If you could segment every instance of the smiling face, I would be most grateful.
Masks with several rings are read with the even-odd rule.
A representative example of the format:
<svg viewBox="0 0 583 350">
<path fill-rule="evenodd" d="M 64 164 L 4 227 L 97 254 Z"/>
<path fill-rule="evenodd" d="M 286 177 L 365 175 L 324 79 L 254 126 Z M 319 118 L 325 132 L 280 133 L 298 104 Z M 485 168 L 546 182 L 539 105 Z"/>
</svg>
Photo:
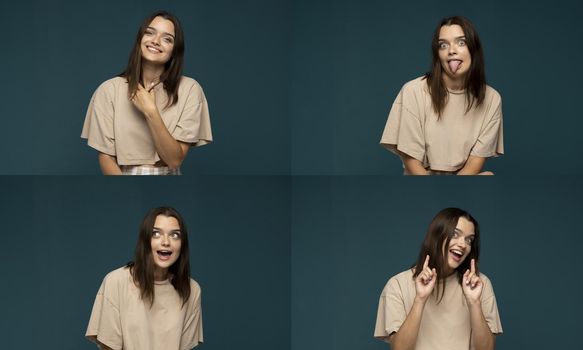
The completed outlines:
<svg viewBox="0 0 583 350">
<path fill-rule="evenodd" d="M 438 53 L 439 57 L 445 77 L 455 81 L 464 78 L 470 70 L 472 60 L 470 52 L 468 48 L 465 34 L 461 26 L 454 24 L 452 25 L 445 25 L 441 27 L 439 34 L 438 45 L 439 49 Z"/>
<path fill-rule="evenodd" d="M 165 279 L 169 267 L 175 263 L 180 255 L 182 240 L 182 232 L 178 220 L 175 218 L 162 215 L 157 215 L 152 232 L 151 241 L 152 256 L 155 264 L 155 273 L 156 279 Z"/>
<path fill-rule="evenodd" d="M 446 251 L 446 240 L 443 244 L 443 254 L 446 261 L 446 274 L 449 275 L 453 273 L 464 261 L 471 251 L 472 245 L 475 235 L 474 231 L 475 229 L 474 224 L 464 217 L 459 217 L 455 230 L 450 239 L 449 244 Z"/>
<path fill-rule="evenodd" d="M 174 24 L 170 21 L 159 16 L 154 18 L 145 31 L 142 37 L 140 46 L 143 59 L 150 62 L 158 64 L 164 64 L 169 61 L 172 56 L 175 38 L 175 31 Z"/>
</svg>

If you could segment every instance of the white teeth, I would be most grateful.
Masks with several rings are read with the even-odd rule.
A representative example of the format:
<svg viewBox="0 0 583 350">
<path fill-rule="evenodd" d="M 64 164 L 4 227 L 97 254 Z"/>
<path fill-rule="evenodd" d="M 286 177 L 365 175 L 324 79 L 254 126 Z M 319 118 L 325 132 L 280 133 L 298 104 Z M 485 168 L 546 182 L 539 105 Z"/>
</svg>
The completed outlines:
<svg viewBox="0 0 583 350">
<path fill-rule="evenodd" d="M 451 250 L 451 252 L 457 255 L 461 255 L 459 256 L 463 255 L 463 251 L 462 253 L 460 250 Z"/>
</svg>

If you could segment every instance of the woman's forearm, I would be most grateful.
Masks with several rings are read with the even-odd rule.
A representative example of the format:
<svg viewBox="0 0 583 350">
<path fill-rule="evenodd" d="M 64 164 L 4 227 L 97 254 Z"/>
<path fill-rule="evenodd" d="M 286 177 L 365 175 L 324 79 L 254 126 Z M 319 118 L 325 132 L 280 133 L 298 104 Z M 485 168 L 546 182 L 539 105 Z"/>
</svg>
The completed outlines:
<svg viewBox="0 0 583 350">
<path fill-rule="evenodd" d="M 418 160 L 414 158 L 402 153 L 401 156 L 404 165 L 407 173 L 411 175 L 428 175 L 428 171 L 424 168 L 422 163 Z"/>
<path fill-rule="evenodd" d="M 419 330 L 425 303 L 425 301 L 417 300 L 417 298 L 414 302 L 412 307 L 400 329 L 389 338 L 392 350 L 413 350 L 415 347 Z"/>
<path fill-rule="evenodd" d="M 110 155 L 102 153 L 98 153 L 98 160 L 100 167 L 101 170 L 104 175 L 122 175 L 122 171 L 117 163 L 116 159 L 117 158 Z"/>
<path fill-rule="evenodd" d="M 483 314 L 480 302 L 468 305 L 470 313 L 470 321 L 472 332 L 472 341 L 476 350 L 493 350 L 495 342 L 495 337 L 492 333 L 487 323 Z"/>
<path fill-rule="evenodd" d="M 172 137 L 165 125 L 157 109 L 145 114 L 146 119 L 153 138 L 156 150 L 161 159 L 166 163 L 169 168 L 174 169 L 180 167 L 185 155 L 179 142 Z"/>
<path fill-rule="evenodd" d="M 481 171 L 486 159 L 482 157 L 470 156 L 466 162 L 463 167 L 457 174 L 458 175 L 476 175 L 480 174 Z"/>
</svg>

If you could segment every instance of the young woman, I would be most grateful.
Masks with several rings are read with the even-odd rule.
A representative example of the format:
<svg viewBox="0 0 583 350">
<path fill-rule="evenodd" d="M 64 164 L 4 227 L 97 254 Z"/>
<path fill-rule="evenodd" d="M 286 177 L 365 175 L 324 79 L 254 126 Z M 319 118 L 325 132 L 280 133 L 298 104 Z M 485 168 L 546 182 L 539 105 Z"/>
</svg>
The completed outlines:
<svg viewBox="0 0 583 350">
<path fill-rule="evenodd" d="M 100 168 L 104 174 L 113 175 L 123 174 L 136 175 L 180 175 L 180 167 L 188 152 L 190 146 L 200 146 L 212 142 L 212 137 L 207 102 L 202 89 L 195 80 L 181 75 L 184 51 L 184 40 L 182 28 L 177 18 L 168 12 L 161 11 L 153 14 L 144 21 L 139 29 L 126 69 L 118 76 L 102 83 L 94 93 L 88 108 L 81 137 L 87 139 L 88 145 L 97 150 Z"/>
<path fill-rule="evenodd" d="M 501 97 L 495 90 L 486 84 L 483 53 L 478 34 L 469 20 L 458 16 L 442 19 L 434 33 L 432 43 L 432 67 L 428 73 L 405 84 L 393 104 L 380 143 L 401 158 L 407 175 L 455 174 L 460 175 L 493 175 L 492 171 L 482 171 L 486 158 L 503 154 L 503 142 Z"/>
<path fill-rule="evenodd" d="M 483 273 L 479 273 L 477 267 L 479 259 L 480 237 L 478 222 L 467 212 L 456 208 L 448 208 L 439 212 L 432 221 L 423 242 L 416 262 L 412 268 L 398 274 L 390 279 L 383 290 L 380 299 L 374 336 L 390 343 L 393 350 L 413 349 L 417 350 L 434 349 L 463 350 L 473 349 L 478 350 L 493 349 L 495 344 L 495 335 L 502 332 L 496 301 L 491 282 Z"/>
<path fill-rule="evenodd" d="M 190 276 L 188 240 L 186 228 L 180 215 L 174 208 L 161 207 L 152 210 L 146 215 L 141 224 L 133 261 L 123 267 L 110 272 L 103 281 L 95 299 L 86 335 L 88 339 L 98 344 L 100 349 L 127 350 L 140 350 L 144 349 L 161 350 L 179 350 L 192 349 L 203 341 L 201 307 L 201 288 Z"/>
</svg>

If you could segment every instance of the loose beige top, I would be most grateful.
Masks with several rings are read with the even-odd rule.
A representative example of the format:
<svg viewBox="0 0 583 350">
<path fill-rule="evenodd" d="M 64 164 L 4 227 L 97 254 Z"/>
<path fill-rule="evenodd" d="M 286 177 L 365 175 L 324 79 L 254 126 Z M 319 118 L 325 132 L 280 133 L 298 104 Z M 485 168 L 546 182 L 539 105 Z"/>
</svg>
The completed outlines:
<svg viewBox="0 0 583 350">
<path fill-rule="evenodd" d="M 501 97 L 491 86 L 486 87 L 485 100 L 479 108 L 474 107 L 466 114 L 466 97 L 464 91 L 456 92 L 449 91 L 448 100 L 439 121 L 433 109 L 427 83 L 422 76 L 405 84 L 402 88 L 392 106 L 380 143 L 388 149 L 397 154 L 404 153 L 422 162 L 426 169 L 441 171 L 457 171 L 462 168 L 470 155 L 487 158 L 504 154 L 503 141 L 502 114 Z"/>
<path fill-rule="evenodd" d="M 144 116 L 133 104 L 128 98 L 128 87 L 126 79 L 121 77 L 116 77 L 102 83 L 92 96 L 87 112 L 82 132 L 81 137 L 87 139 L 88 145 L 100 152 L 117 157 L 118 165 L 152 165 L 161 159 L 156 151 L 151 134 Z M 162 85 L 158 84 L 154 89 L 157 106 L 163 121 L 170 133 L 176 140 L 196 146 L 200 146 L 212 142 L 211 126 L 207 102 L 201 86 L 192 78 L 182 77 L 178 91 L 178 100 L 176 104 L 164 110 L 168 100 L 168 96 Z"/>
<path fill-rule="evenodd" d="M 203 341 L 201 305 L 201 290 L 197 282 L 191 279 L 191 295 L 186 304 L 182 307 L 182 300 L 169 280 L 161 282 L 156 282 L 154 304 L 150 309 L 150 303 L 141 300 L 139 288 L 134 284 L 129 268 L 123 267 L 109 273 L 104 279 L 98 292 L 95 300 L 87 330 L 86 337 L 92 341 L 98 341 L 115 350 L 190 350 Z"/>
<path fill-rule="evenodd" d="M 473 349 L 471 342 L 470 314 L 462 288 L 457 279 L 458 275 L 454 274 L 446 278 L 446 286 L 443 298 L 438 305 L 434 294 L 427 300 L 423 312 L 415 349 L 420 350 L 464 350 Z M 388 336 L 400 329 L 412 307 L 416 293 L 412 270 L 410 269 L 391 278 L 384 288 L 380 298 L 374 335 L 377 338 L 388 341 Z M 487 323 L 492 333 L 498 334 L 503 332 L 498 312 L 496 300 L 490 280 L 481 272 L 480 277 L 484 283 L 481 298 L 482 310 Z"/>
</svg>

